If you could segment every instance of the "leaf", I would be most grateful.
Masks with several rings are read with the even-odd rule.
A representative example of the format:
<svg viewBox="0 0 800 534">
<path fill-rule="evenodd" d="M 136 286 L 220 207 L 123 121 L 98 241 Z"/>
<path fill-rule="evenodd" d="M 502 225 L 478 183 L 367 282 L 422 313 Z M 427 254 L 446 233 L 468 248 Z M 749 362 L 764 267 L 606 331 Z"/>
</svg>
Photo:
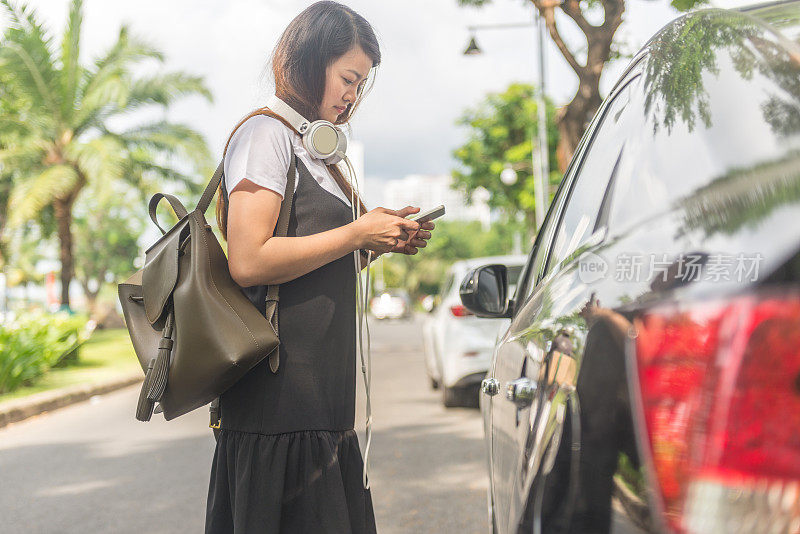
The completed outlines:
<svg viewBox="0 0 800 534">
<path fill-rule="evenodd" d="M 8 220 L 8 226 L 12 229 L 21 225 L 26 221 L 35 217 L 38 212 L 45 206 L 49 204 L 55 199 L 67 195 L 75 186 L 79 179 L 75 169 L 67 165 L 56 165 L 45 168 L 36 174 L 22 178 L 12 191 L 9 199 Z"/>
</svg>

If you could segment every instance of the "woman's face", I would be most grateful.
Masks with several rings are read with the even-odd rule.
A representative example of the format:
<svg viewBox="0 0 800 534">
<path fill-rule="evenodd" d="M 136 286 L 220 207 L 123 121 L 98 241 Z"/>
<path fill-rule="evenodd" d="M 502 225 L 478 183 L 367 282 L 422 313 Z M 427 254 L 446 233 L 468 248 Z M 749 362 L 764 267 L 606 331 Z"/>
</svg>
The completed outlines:
<svg viewBox="0 0 800 534">
<path fill-rule="evenodd" d="M 372 62 L 359 45 L 352 49 L 331 63 L 326 70 L 326 79 L 324 96 L 320 108 L 320 115 L 322 119 L 335 123 L 338 116 L 345 112 L 348 105 L 352 105 L 356 99 L 357 87 L 363 83 L 372 66 Z"/>
</svg>

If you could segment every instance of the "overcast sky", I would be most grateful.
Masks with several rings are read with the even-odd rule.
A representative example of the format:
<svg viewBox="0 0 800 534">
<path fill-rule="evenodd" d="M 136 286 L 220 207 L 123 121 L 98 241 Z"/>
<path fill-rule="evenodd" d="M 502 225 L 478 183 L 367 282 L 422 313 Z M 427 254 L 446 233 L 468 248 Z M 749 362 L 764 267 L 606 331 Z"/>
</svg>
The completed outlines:
<svg viewBox="0 0 800 534">
<path fill-rule="evenodd" d="M 353 137 L 365 143 L 366 200 L 370 209 L 380 203 L 381 182 L 413 173 L 447 173 L 454 165 L 450 152 L 464 140 L 466 132 L 454 124 L 465 108 L 476 105 L 487 92 L 502 91 L 509 83 L 537 81 L 535 30 L 531 28 L 478 30 L 477 37 L 484 54 L 477 56 L 462 56 L 469 37 L 468 25 L 525 22 L 533 19 L 532 5 L 524 0 L 497 0 L 483 8 L 460 8 L 455 0 L 355 0 L 344 2 L 370 21 L 381 44 L 382 60 L 373 89 L 353 119 Z M 132 3 L 115 0 L 86 0 L 84 6 L 81 62 L 87 64 L 114 43 L 122 22 L 165 53 L 167 59 L 161 70 L 179 70 L 203 76 L 216 101 L 212 104 L 197 96 L 176 102 L 167 115 L 170 120 L 186 123 L 203 133 L 216 157 L 220 157 L 230 129 L 249 111 L 264 104 L 271 91 L 271 81 L 263 69 L 280 34 L 291 19 L 312 2 L 292 0 L 138 0 Z M 624 23 L 617 34 L 626 49 L 634 53 L 657 30 L 678 15 L 665 0 L 628 0 Z M 548 93 L 559 105 L 569 101 L 576 88 L 575 77 L 548 38 Z M 69 0 L 30 0 L 48 26 L 60 39 L 67 12 Z M 625 65 L 624 61 L 607 67 L 600 88 L 606 92 Z M 579 33 L 564 20 L 565 31 L 577 48 Z"/>
</svg>

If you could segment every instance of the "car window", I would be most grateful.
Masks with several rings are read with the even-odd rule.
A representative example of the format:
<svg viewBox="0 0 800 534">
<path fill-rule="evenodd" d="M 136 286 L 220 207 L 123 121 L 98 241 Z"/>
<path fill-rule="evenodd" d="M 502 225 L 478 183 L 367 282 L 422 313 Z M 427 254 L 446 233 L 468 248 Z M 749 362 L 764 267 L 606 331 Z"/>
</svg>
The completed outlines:
<svg viewBox="0 0 800 534">
<path fill-rule="evenodd" d="M 556 227 L 556 223 L 559 219 L 565 197 L 569 191 L 578 168 L 584 168 L 577 163 L 582 161 L 587 149 L 587 145 L 592 146 L 589 140 L 594 140 L 596 132 L 602 124 L 600 117 L 596 114 L 580 141 L 580 142 L 549 207 L 545 220 L 537 234 L 536 239 L 529 258 L 524 268 L 521 279 L 514 296 L 515 308 L 519 309 L 524 302 L 530 297 L 545 273 L 544 268 L 545 261 L 549 256 L 552 240 Z M 627 87 L 631 81 L 639 78 L 639 74 L 632 74 L 628 80 L 624 80 L 625 86 L 630 91 L 632 87 Z M 608 114 L 604 112 L 604 117 Z"/>
<path fill-rule="evenodd" d="M 515 294 L 516 288 L 524 265 L 507 265 L 507 275 L 508 295 L 510 296 Z"/>
<path fill-rule="evenodd" d="M 520 302 L 520 298 L 523 292 L 530 274 L 533 258 L 534 251 L 536 250 L 536 245 L 535 242 L 528 255 L 528 257 L 525 263 L 522 267 L 519 279 L 514 292 L 510 292 L 515 302 Z"/>
<path fill-rule="evenodd" d="M 578 168 L 571 187 L 571 191 L 552 246 L 545 271 L 545 276 L 554 267 L 572 256 L 590 237 L 595 231 L 595 223 L 609 183 L 620 157 L 626 137 L 626 119 L 629 115 L 626 111 L 631 95 L 640 80 L 640 76 L 636 76 L 624 85 L 616 94 L 606 107 Z"/>
<path fill-rule="evenodd" d="M 570 175 L 569 168 L 558 188 L 553 200 L 548 210 L 543 223 L 536 237 L 530 258 L 526 264 L 522 279 L 515 293 L 515 309 L 519 309 L 523 303 L 527 300 L 539 281 L 543 263 L 552 238 L 558 211 L 567 189 L 566 185 L 567 181 L 566 176 Z"/>
<path fill-rule="evenodd" d="M 455 273 L 450 272 L 447 276 L 440 295 L 445 296 L 449 293 L 454 281 Z"/>
</svg>

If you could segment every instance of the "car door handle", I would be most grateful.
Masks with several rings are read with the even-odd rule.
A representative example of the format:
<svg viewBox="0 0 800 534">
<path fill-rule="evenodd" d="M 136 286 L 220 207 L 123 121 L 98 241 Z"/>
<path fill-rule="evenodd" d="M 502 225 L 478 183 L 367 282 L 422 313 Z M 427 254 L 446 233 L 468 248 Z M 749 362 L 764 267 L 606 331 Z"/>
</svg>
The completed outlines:
<svg viewBox="0 0 800 534">
<path fill-rule="evenodd" d="M 499 383 L 497 379 L 490 377 L 482 380 L 481 385 L 481 391 L 488 396 L 492 396 L 496 395 L 499 391 Z"/>
<path fill-rule="evenodd" d="M 518 408 L 523 408 L 531 405 L 532 404 L 537 387 L 536 383 L 528 378 L 524 377 L 513 380 L 507 383 L 506 388 L 506 399 L 516 404 Z"/>
</svg>

